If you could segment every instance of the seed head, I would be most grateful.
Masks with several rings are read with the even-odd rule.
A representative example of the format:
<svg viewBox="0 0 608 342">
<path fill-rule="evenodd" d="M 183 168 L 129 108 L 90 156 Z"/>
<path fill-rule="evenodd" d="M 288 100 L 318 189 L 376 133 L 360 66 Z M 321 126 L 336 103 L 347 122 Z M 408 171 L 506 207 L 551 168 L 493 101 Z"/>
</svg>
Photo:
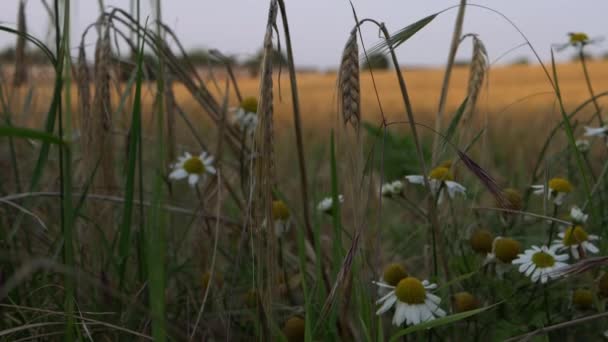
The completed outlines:
<svg viewBox="0 0 608 342">
<path fill-rule="evenodd" d="M 283 333 L 287 339 L 288 342 L 299 342 L 304 341 L 305 337 L 305 323 L 304 319 L 298 316 L 293 316 L 286 321 L 283 328 Z"/>
<path fill-rule="evenodd" d="M 434 168 L 429 174 L 429 178 L 437 180 L 444 181 L 448 180 L 451 181 L 453 180 L 453 176 L 449 169 L 446 167 L 441 166 Z"/>
<path fill-rule="evenodd" d="M 290 218 L 290 213 L 289 209 L 285 203 L 281 200 L 274 200 L 272 203 L 272 211 L 273 219 L 276 220 L 286 221 Z"/>
<path fill-rule="evenodd" d="M 498 237 L 494 241 L 494 253 L 496 256 L 496 258 L 505 263 L 509 263 L 517 257 L 521 250 L 521 246 L 519 242 L 511 238 Z"/>
<path fill-rule="evenodd" d="M 573 292 L 572 299 L 572 303 L 574 307 L 580 310 L 586 310 L 591 308 L 593 304 L 593 294 L 591 290 L 585 289 L 577 289 Z"/>
<path fill-rule="evenodd" d="M 402 302 L 413 305 L 414 304 L 424 304 L 426 297 L 426 290 L 421 282 L 417 278 L 411 277 L 406 277 L 399 282 L 395 289 L 395 294 L 398 299 Z"/>
<path fill-rule="evenodd" d="M 550 189 L 553 191 L 561 193 L 568 193 L 572 191 L 573 190 L 573 186 L 572 185 L 567 179 L 557 177 L 549 180 L 548 184 Z"/>
<path fill-rule="evenodd" d="M 257 113 L 258 103 L 257 98 L 253 97 L 245 97 L 240 104 L 240 108 L 242 108 L 245 112 L 252 113 Z"/>
<path fill-rule="evenodd" d="M 492 245 L 494 238 L 492 234 L 489 230 L 485 229 L 476 229 L 471 235 L 469 242 L 473 250 L 478 253 L 483 254 L 489 254 L 492 250 Z"/>
<path fill-rule="evenodd" d="M 479 308 L 479 301 L 469 292 L 464 291 L 455 294 L 453 300 L 454 307 L 454 311 L 458 313 L 473 310 Z"/>
</svg>

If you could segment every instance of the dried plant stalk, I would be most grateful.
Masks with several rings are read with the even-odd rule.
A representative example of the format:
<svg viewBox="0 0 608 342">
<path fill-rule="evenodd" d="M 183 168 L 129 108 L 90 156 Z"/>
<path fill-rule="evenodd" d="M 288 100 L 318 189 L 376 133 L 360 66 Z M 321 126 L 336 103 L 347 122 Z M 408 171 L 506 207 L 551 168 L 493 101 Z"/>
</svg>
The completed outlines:
<svg viewBox="0 0 608 342">
<path fill-rule="evenodd" d="M 473 43 L 473 55 L 470 69 L 470 73 L 468 83 L 468 98 L 465 110 L 463 114 L 463 124 L 469 121 L 472 117 L 481 88 L 483 84 L 488 66 L 487 52 L 483 43 L 476 35 L 472 35 Z"/>
<path fill-rule="evenodd" d="M 26 24 L 25 7 L 25 1 L 21 0 L 19 4 L 18 14 L 17 29 L 19 33 L 17 36 L 17 40 L 15 50 L 15 68 L 13 78 L 13 86 L 19 86 L 27 82 L 27 71 L 26 67 L 25 54 L 26 42 L 25 35 L 27 32 Z"/>
<path fill-rule="evenodd" d="M 173 89 L 173 78 L 168 73 L 165 77 L 166 84 L 165 87 L 165 101 L 167 124 L 167 156 L 168 160 L 172 161 L 176 159 L 177 150 L 176 133 L 176 102 L 175 95 Z"/>
<path fill-rule="evenodd" d="M 95 188 L 104 192 L 113 190 L 116 186 L 114 167 L 113 142 L 111 129 L 112 129 L 111 101 L 110 86 L 111 46 L 109 32 L 109 25 L 102 31 L 97 43 L 95 53 L 94 82 L 95 93 L 91 110 L 91 118 L 88 130 L 83 132 L 83 161 L 85 165 L 85 169 L 91 174 L 99 159 L 99 169 L 93 183 Z"/>
<path fill-rule="evenodd" d="M 338 77 L 339 82 L 338 89 L 338 93 L 344 124 L 349 122 L 358 130 L 360 119 L 360 76 L 357 37 L 357 27 L 351 31 L 343 52 Z"/>
<path fill-rule="evenodd" d="M 253 205 L 254 227 L 257 231 L 254 242 L 257 256 L 258 272 L 257 288 L 262 289 L 261 300 L 263 316 L 262 321 L 265 336 L 271 337 L 272 303 L 276 290 L 275 277 L 277 266 L 277 247 L 272 210 L 273 199 L 272 194 L 274 183 L 273 132 L 273 96 L 272 63 L 273 50 L 272 41 L 273 28 L 276 21 L 278 6 L 277 1 L 273 0 L 270 5 L 268 21 L 264 41 L 264 54 L 261 64 L 261 72 L 260 89 L 257 113 L 259 118 L 259 122 L 254 141 L 254 169 L 255 173 L 253 191 Z M 266 229 L 257 229 L 265 225 Z"/>
</svg>

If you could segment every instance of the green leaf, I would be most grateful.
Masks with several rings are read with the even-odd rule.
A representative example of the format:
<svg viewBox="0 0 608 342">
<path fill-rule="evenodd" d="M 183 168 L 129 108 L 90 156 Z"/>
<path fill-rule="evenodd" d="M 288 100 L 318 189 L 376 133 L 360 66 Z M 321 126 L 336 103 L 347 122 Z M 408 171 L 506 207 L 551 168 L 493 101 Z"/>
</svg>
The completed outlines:
<svg viewBox="0 0 608 342">
<path fill-rule="evenodd" d="M 450 141 L 456 131 L 457 128 L 460 121 L 465 110 L 468 99 L 468 96 L 461 104 L 458 108 L 452 119 L 448 128 L 446 131 L 444 139 L 441 150 L 443 150 L 444 149 L 446 144 Z"/>
<path fill-rule="evenodd" d="M 490 306 L 460 313 L 447 316 L 423 323 L 406 328 L 399 331 L 392 336 L 390 340 L 391 342 L 396 341 L 401 337 L 418 331 L 429 329 L 453 323 L 457 322 L 486 311 L 495 308 L 503 302 L 499 302 Z"/>
<path fill-rule="evenodd" d="M 63 147 L 67 147 L 64 141 L 57 136 L 52 134 L 40 131 L 22 127 L 19 127 L 2 125 L 0 128 L 0 136 L 12 137 L 16 137 L 37 140 L 42 141 L 46 143 L 52 144 L 59 145 Z"/>
</svg>

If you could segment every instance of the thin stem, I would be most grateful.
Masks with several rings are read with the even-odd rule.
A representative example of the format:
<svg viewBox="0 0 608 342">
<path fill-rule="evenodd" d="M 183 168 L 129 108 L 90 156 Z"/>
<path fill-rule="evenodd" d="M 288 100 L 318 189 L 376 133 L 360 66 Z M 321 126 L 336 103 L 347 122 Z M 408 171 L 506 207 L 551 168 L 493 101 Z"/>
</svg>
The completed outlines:
<svg viewBox="0 0 608 342">
<path fill-rule="evenodd" d="M 589 93 L 592 97 L 594 106 L 596 110 L 596 115 L 598 119 L 600 126 L 605 126 L 601 115 L 601 111 L 593 90 L 591 82 L 589 73 L 587 67 L 586 58 L 584 53 L 583 46 L 579 50 L 579 54 L 584 74 L 586 83 Z"/>
<path fill-rule="evenodd" d="M 446 105 L 451 73 L 454 63 L 457 50 L 460 43 L 466 5 L 466 0 L 461 0 L 460 3 L 454 29 L 445 73 L 443 79 L 438 111 L 436 116 L 435 127 L 435 131 L 441 131 L 442 120 Z M 436 164 L 439 153 L 438 149 L 440 141 L 440 137 L 436 135 L 434 139 L 433 148 L 432 165 Z"/>
<path fill-rule="evenodd" d="M 313 247 L 315 246 L 314 232 L 310 220 L 309 211 L 309 203 L 307 185 L 308 184 L 307 177 L 302 134 L 299 98 L 292 45 L 284 0 L 279 0 L 278 3 L 280 10 L 283 26 L 287 51 L 289 73 L 292 98 L 294 121 L 294 125 L 299 166 L 300 178 L 300 185 L 301 191 L 304 222 L 306 229 L 308 239 Z M 323 279 L 327 292 L 332 288 L 328 277 L 323 271 Z"/>
</svg>

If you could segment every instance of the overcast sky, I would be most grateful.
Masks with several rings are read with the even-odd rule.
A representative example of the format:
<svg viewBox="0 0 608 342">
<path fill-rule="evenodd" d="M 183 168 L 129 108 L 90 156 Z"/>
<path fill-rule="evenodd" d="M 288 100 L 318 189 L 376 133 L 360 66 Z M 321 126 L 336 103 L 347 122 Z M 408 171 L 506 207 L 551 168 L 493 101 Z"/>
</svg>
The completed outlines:
<svg viewBox="0 0 608 342">
<path fill-rule="evenodd" d="M 226 54 L 233 54 L 243 58 L 254 53 L 261 46 L 269 2 L 265 0 L 163 0 L 163 19 L 178 34 L 186 48 L 218 48 Z M 485 5 L 501 12 L 512 20 L 528 37 L 543 59 L 548 59 L 551 44 L 567 41 L 566 32 L 583 31 L 594 37 L 608 36 L 608 0 L 476 0 L 476 4 Z M 339 62 L 342 47 L 354 23 L 348 0 L 286 0 L 296 61 L 299 66 L 314 67 L 325 69 L 335 67 Z M 439 65 L 445 62 L 457 10 L 453 9 L 442 14 L 398 50 L 401 63 L 416 65 Z M 457 0 L 353 0 L 360 18 L 368 17 L 385 22 L 390 31 L 395 31 L 428 15 L 457 4 Z M 477 33 L 484 42 L 491 60 L 524 41 L 513 27 L 498 15 L 480 8 L 468 7 L 465 17 L 464 33 Z M 94 21 L 99 12 L 98 0 L 72 0 L 72 10 L 74 43 L 86 26 Z M 48 17 L 40 0 L 27 0 L 27 17 L 28 31 L 43 40 L 49 31 Z M 0 0 L 0 22 L 14 27 L 16 21 L 18 0 Z M 378 41 L 378 31 L 370 27 L 364 31 L 367 47 Z M 528 49 L 521 48 L 507 55 L 503 61 L 508 62 L 523 56 L 531 56 Z M 589 47 L 591 54 L 604 54 L 608 49 L 608 40 Z M 15 37 L 4 33 L 0 33 L 0 47 L 13 46 Z M 114 6 L 128 8 L 130 0 L 104 0 L 106 7 Z M 459 53 L 459 58 L 470 58 L 470 41 Z M 150 0 L 141 0 L 146 15 L 150 14 Z M 558 55 L 563 59 L 570 58 L 575 51 L 567 50 Z M 92 34 L 87 42 L 94 42 L 95 38 Z"/>
</svg>

